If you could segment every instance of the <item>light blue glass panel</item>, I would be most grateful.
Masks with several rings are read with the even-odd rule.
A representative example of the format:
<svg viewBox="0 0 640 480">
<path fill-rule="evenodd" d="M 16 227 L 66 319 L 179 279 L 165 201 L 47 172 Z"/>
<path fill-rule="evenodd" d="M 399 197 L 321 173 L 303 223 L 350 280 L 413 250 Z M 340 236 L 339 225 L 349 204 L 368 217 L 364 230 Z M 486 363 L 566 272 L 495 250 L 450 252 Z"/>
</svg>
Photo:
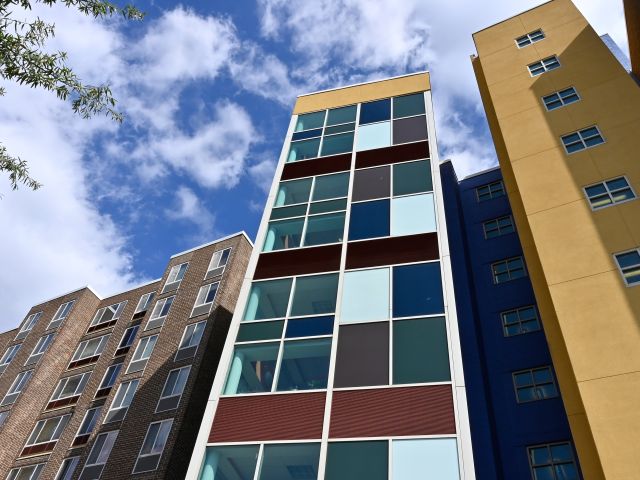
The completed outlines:
<svg viewBox="0 0 640 480">
<path fill-rule="evenodd" d="M 389 318 L 389 276 L 389 267 L 369 270 L 350 272 L 346 272 L 344 278 L 343 295 L 340 318 L 340 323 L 355 323 L 376 320 L 384 320 Z"/>
<path fill-rule="evenodd" d="M 405 440 L 392 440 L 392 480 L 416 480 L 416 472 L 420 472 L 419 480 L 459 480 L 458 457 L 456 439 L 441 439 Z"/>
<path fill-rule="evenodd" d="M 386 147 L 391 145 L 391 130 L 390 121 L 379 123 L 359 126 L 358 130 L 357 151 L 367 150 Z"/>
<path fill-rule="evenodd" d="M 391 236 L 395 236 L 408 235 L 436 231 L 436 226 L 433 194 L 427 194 L 396 198 L 391 199 Z"/>
</svg>

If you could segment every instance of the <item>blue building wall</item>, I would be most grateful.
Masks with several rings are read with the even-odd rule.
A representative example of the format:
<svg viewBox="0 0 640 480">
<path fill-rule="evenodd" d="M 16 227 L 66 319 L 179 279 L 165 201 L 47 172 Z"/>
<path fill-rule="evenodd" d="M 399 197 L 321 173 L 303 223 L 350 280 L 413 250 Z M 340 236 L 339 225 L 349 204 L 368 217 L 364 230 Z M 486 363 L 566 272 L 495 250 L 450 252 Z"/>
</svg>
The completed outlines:
<svg viewBox="0 0 640 480">
<path fill-rule="evenodd" d="M 459 326 L 477 478 L 481 480 L 490 479 L 524 480 L 532 478 L 526 448 L 535 445 L 572 440 L 568 420 L 560 397 L 518 404 L 513 386 L 512 373 L 519 370 L 553 365 L 543 330 L 509 337 L 504 336 L 500 312 L 536 304 L 530 280 L 527 276 L 494 286 L 490 264 L 504 259 L 523 255 L 517 232 L 489 239 L 484 238 L 483 222 L 511 214 L 508 198 L 504 196 L 481 202 L 477 201 L 476 188 L 502 179 L 498 168 L 458 181 L 451 162 L 445 162 L 440 165 L 455 288 Z"/>
</svg>

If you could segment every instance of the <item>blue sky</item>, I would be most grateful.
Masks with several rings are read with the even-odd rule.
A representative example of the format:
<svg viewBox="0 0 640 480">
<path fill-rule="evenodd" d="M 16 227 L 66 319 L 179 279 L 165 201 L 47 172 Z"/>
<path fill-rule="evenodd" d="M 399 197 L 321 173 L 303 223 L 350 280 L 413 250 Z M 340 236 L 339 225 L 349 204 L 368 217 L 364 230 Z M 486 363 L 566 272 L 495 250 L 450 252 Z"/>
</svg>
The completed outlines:
<svg viewBox="0 0 640 480">
<path fill-rule="evenodd" d="M 471 33 L 542 2 L 531 0 L 489 0 L 485 1 L 385 0 L 240 0 L 209 2 L 135 1 L 147 15 L 143 22 L 98 21 L 61 7 L 49 8 L 38 5 L 31 14 L 56 23 L 56 36 L 46 48 L 68 51 L 70 63 L 87 83 L 109 82 L 127 119 L 119 127 L 103 117 L 85 121 L 73 116 L 68 105 L 48 93 L 5 83 L 7 95 L 0 99 L 0 141 L 31 164 L 31 173 L 45 185 L 38 192 L 8 190 L 7 182 L 0 178 L 0 249 L 3 253 L 3 272 L 0 276 L 0 331 L 18 325 L 33 304 L 89 283 L 104 297 L 161 275 L 169 255 L 241 229 L 254 238 L 296 94 L 426 69 L 431 70 L 440 157 L 453 159 L 460 177 L 496 164 L 469 59 L 474 50 Z M 608 33 L 627 50 L 621 1 L 583 0 L 575 2 L 600 33 Z"/>
</svg>

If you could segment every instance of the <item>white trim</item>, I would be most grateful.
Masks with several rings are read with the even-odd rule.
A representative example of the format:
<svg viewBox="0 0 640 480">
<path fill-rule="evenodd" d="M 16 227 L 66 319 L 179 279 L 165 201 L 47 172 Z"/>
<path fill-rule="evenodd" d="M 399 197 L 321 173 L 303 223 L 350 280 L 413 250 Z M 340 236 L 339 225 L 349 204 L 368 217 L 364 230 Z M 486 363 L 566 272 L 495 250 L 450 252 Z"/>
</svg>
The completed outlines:
<svg viewBox="0 0 640 480">
<path fill-rule="evenodd" d="M 253 248 L 254 244 L 250 239 L 245 231 L 240 231 L 214 240 L 197 246 L 187 250 L 182 251 L 171 256 L 170 259 L 172 259 L 180 256 L 215 244 L 232 238 L 238 236 L 244 236 Z"/>
<path fill-rule="evenodd" d="M 56 300 L 61 299 L 61 298 L 86 289 L 92 292 L 98 299 L 102 301 L 103 299 L 89 284 L 84 286 L 59 295 L 53 297 L 34 304 L 32 308 L 37 307 L 46 303 Z"/>
<path fill-rule="evenodd" d="M 341 90 L 363 85 L 382 82 L 395 79 L 425 74 L 429 74 L 428 70 L 417 71 L 417 72 L 379 79 L 373 80 L 332 88 L 321 90 L 316 91 L 299 95 L 296 97 L 299 98 L 304 97 L 326 92 Z M 300 114 L 307 113 L 314 113 L 312 112 L 303 112 Z M 354 105 L 353 103 L 344 106 Z M 409 92 L 412 93 L 421 93 L 419 92 Z M 376 98 L 371 101 L 377 100 Z"/>
</svg>

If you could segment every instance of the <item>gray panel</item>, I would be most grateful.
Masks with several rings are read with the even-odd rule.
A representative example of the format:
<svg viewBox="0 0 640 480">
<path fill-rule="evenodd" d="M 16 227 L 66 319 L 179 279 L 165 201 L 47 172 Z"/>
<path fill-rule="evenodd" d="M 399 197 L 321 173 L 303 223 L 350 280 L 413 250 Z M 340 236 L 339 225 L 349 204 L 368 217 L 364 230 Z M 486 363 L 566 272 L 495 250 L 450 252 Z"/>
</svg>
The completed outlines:
<svg viewBox="0 0 640 480">
<path fill-rule="evenodd" d="M 197 350 L 197 346 L 193 346 L 178 351 L 176 354 L 175 361 L 179 361 L 185 359 L 195 356 Z"/>
<path fill-rule="evenodd" d="M 5 396 L 5 397 L 0 405 L 1 406 L 12 404 L 14 403 L 18 396 L 19 396 L 20 392 L 9 395 Z"/>
<path fill-rule="evenodd" d="M 191 317 L 195 317 L 201 315 L 207 314 L 211 311 L 212 304 L 205 304 L 207 305 L 202 305 L 194 308 L 192 312 Z"/>
<path fill-rule="evenodd" d="M 164 324 L 166 317 L 162 317 L 160 318 L 148 321 L 147 325 L 145 327 L 145 331 L 160 327 Z"/>
<path fill-rule="evenodd" d="M 60 319 L 53 322 L 51 322 L 47 328 L 47 330 L 54 329 L 52 328 L 57 328 L 63 321 L 65 319 Z"/>
<path fill-rule="evenodd" d="M 119 421 L 123 420 L 127 412 L 128 408 L 123 408 L 121 409 L 116 410 L 112 411 L 109 411 L 105 419 L 104 423 L 116 422 Z"/>
<path fill-rule="evenodd" d="M 160 412 L 175 409 L 177 408 L 180 401 L 181 396 L 174 396 L 166 398 L 159 400 L 158 405 L 155 412 Z"/>
<path fill-rule="evenodd" d="M 174 282 L 166 284 L 163 288 L 161 294 L 172 292 L 177 290 L 181 282 L 182 281 L 176 281 L 178 282 Z"/>
<path fill-rule="evenodd" d="M 1 374 L 5 371 L 9 364 L 5 364 L 5 365 L 0 366 L 0 374 Z"/>
<path fill-rule="evenodd" d="M 79 480 L 96 480 L 100 478 L 104 465 L 97 465 L 95 466 L 85 467 L 80 475 Z"/>
<path fill-rule="evenodd" d="M 148 360 L 149 359 L 142 359 L 144 360 L 140 360 L 131 362 L 126 372 L 127 374 L 136 372 L 144 370 L 145 367 Z"/>
<path fill-rule="evenodd" d="M 31 365 L 37 363 L 44 353 L 40 353 L 42 354 L 39 354 L 29 358 L 25 363 L 24 366 Z"/>
<path fill-rule="evenodd" d="M 160 460 L 161 455 L 150 455 L 152 456 L 139 457 L 134 468 L 134 473 L 137 473 L 156 470 Z"/>
<path fill-rule="evenodd" d="M 387 385 L 389 381 L 389 321 L 365 324 L 347 325 L 340 326 L 335 373 L 335 387 L 345 387 Z"/>
<path fill-rule="evenodd" d="M 426 116 L 422 115 L 417 117 L 412 117 L 399 120 L 394 120 L 393 125 L 393 145 L 397 144 L 418 141 L 427 139 L 427 135 Z"/>
<path fill-rule="evenodd" d="M 383 166 L 361 170 L 356 170 L 354 176 L 353 196 L 352 200 L 356 201 L 390 197 L 390 166 Z"/>
<path fill-rule="evenodd" d="M 205 279 L 213 278 L 214 277 L 220 275 L 224 272 L 225 266 L 220 266 L 222 267 L 218 267 L 212 270 L 207 273 Z"/>
<path fill-rule="evenodd" d="M 18 333 L 18 334 L 15 339 L 16 340 L 22 339 L 26 337 L 28 335 L 29 331 L 25 331 Z"/>
</svg>

